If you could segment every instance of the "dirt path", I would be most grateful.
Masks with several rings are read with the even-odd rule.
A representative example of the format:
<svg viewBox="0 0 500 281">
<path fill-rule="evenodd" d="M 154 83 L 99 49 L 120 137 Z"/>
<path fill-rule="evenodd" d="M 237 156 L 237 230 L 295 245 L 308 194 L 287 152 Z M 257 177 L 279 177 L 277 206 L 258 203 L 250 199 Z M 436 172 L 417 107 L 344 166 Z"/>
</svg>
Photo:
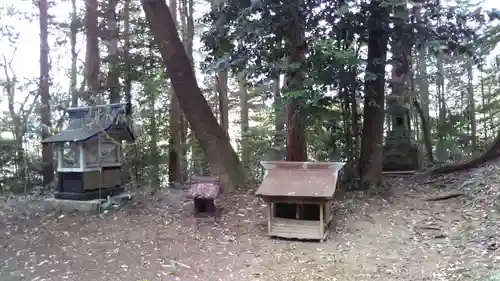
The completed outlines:
<svg viewBox="0 0 500 281">
<path fill-rule="evenodd" d="M 116 211 L 102 216 L 87 216 L 80 214 L 59 214 L 41 207 L 44 204 L 18 203 L 15 209 L 7 206 L 0 210 L 0 262 L 0 281 L 19 280 L 122 281 L 183 280 L 295 280 L 299 281 L 328 280 L 356 281 L 373 280 L 389 281 L 396 280 L 489 280 L 476 278 L 492 275 L 500 262 L 498 214 L 485 208 L 468 206 L 470 199 L 462 197 L 436 202 L 426 202 L 420 199 L 425 193 L 435 189 L 411 190 L 412 182 L 392 180 L 394 196 L 390 203 L 378 197 L 365 200 L 362 195 L 350 194 L 337 209 L 336 224 L 333 232 L 325 243 L 304 242 L 269 239 L 266 235 L 265 208 L 261 201 L 249 194 L 224 198 L 224 215 L 217 219 L 194 219 L 191 214 L 192 204 L 183 200 L 183 194 L 179 192 L 138 199 Z"/>
</svg>

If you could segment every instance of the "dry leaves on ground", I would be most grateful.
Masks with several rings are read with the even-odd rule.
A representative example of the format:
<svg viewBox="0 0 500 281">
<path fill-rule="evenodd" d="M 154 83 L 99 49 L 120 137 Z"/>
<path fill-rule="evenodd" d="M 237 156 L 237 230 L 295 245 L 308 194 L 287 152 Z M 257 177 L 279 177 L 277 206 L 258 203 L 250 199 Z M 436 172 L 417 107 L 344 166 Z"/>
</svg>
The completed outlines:
<svg viewBox="0 0 500 281">
<path fill-rule="evenodd" d="M 336 202 L 336 214 L 330 238 L 324 243 L 269 239 L 266 234 L 266 206 L 249 192 L 218 199 L 218 206 L 223 208 L 222 217 L 195 219 L 192 214 L 192 202 L 185 199 L 185 191 L 171 190 L 151 196 L 136 197 L 134 202 L 101 216 L 56 213 L 43 202 L 31 199 L 14 202 L 7 200 L 0 209 L 0 280 L 80 280 L 84 281 L 195 280 L 298 280 L 386 281 L 399 280 L 487 280 L 494 277 L 500 261 L 500 227 L 496 208 L 500 192 L 500 165 L 494 163 L 472 171 L 421 181 L 411 177 L 392 178 L 387 181 L 392 190 L 392 198 L 384 198 L 358 193 L 350 193 L 343 199 Z M 451 190 L 463 192 L 467 195 L 433 201 L 424 201 L 426 197 Z"/>
</svg>

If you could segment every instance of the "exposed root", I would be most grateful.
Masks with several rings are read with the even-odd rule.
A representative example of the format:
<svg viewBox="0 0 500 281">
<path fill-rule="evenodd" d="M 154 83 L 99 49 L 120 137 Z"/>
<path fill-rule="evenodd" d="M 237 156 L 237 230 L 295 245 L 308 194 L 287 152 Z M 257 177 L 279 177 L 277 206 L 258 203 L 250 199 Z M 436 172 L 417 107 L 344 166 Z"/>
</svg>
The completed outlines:
<svg viewBox="0 0 500 281">
<path fill-rule="evenodd" d="M 500 156 L 500 133 L 499 133 L 492 144 L 483 154 L 476 158 L 466 162 L 462 163 L 447 165 L 442 166 L 430 171 L 430 175 L 437 175 L 455 172 L 464 171 L 470 169 L 476 168 L 490 161 L 494 160 Z"/>
<path fill-rule="evenodd" d="M 450 199 L 465 195 L 465 193 L 458 191 L 452 191 L 450 192 L 440 193 L 440 194 L 429 196 L 423 199 L 425 201 L 438 201 Z"/>
</svg>

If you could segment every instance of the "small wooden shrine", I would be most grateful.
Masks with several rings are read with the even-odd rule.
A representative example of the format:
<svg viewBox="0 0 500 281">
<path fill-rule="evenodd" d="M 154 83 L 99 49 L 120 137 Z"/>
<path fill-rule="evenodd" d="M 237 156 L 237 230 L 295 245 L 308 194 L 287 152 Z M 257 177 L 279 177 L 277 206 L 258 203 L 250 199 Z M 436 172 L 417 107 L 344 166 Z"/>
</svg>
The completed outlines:
<svg viewBox="0 0 500 281">
<path fill-rule="evenodd" d="M 87 107 L 78 107 L 66 109 L 69 119 L 69 124 L 68 128 L 43 140 L 43 143 L 51 143 L 55 145 L 57 152 L 57 165 L 58 183 L 55 193 L 55 199 L 84 200 L 92 200 L 116 195 L 123 192 L 121 169 L 121 149 L 122 141 L 134 141 L 134 136 L 125 112 L 126 104 L 110 104 Z"/>
<path fill-rule="evenodd" d="M 215 215 L 216 211 L 215 200 L 220 193 L 221 188 L 220 181 L 218 177 L 208 176 L 196 176 L 191 178 L 190 185 L 188 192 L 188 197 L 194 200 L 195 215 L 206 214 L 211 215 Z"/>
<path fill-rule="evenodd" d="M 269 208 L 268 219 L 268 232 L 270 236 L 286 238 L 310 239 L 323 241 L 327 237 L 329 230 L 329 225 L 333 218 L 332 209 L 331 211 L 338 175 L 345 163 L 337 162 L 296 162 L 274 161 L 264 161 L 260 163 L 265 169 L 263 181 L 255 194 L 267 202 Z"/>
</svg>

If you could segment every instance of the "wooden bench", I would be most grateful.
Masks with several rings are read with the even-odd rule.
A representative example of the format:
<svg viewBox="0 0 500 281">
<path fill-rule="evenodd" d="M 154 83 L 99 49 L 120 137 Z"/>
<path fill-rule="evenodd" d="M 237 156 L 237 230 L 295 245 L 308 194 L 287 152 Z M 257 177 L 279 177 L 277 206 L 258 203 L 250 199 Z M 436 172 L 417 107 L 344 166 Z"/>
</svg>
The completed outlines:
<svg viewBox="0 0 500 281">
<path fill-rule="evenodd" d="M 220 185 L 220 181 L 218 177 L 206 176 L 196 176 L 191 179 L 190 186 L 188 192 L 188 198 L 194 199 L 194 209 L 195 215 L 207 214 L 213 216 L 217 213 L 216 212 L 215 200 L 220 193 L 221 188 Z"/>
</svg>

